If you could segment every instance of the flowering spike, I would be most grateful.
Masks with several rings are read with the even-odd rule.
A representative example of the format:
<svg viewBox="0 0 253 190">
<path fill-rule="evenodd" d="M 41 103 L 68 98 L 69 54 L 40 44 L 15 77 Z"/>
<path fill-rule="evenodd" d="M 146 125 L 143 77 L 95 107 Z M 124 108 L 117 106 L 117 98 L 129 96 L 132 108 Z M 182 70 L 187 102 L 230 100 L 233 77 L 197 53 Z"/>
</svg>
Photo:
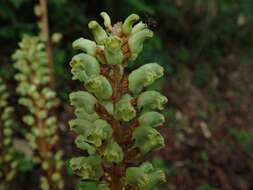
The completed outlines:
<svg viewBox="0 0 253 190">
<path fill-rule="evenodd" d="M 96 42 L 98 43 L 96 44 L 102 45 L 104 44 L 107 37 L 108 37 L 106 31 L 95 21 L 90 21 L 88 25 L 91 30 Z"/>
<path fill-rule="evenodd" d="M 132 14 L 126 18 L 123 24 L 122 29 L 122 30 L 125 35 L 129 35 L 132 31 L 133 24 L 139 20 L 139 16 L 136 14 Z"/>
<path fill-rule="evenodd" d="M 151 85 L 154 81 L 163 76 L 164 70 L 161 66 L 156 63 L 151 63 L 144 65 L 133 71 L 129 74 L 124 71 L 128 61 L 136 59 L 143 48 L 144 40 L 153 36 L 153 32 L 147 28 L 147 24 L 140 22 L 134 25 L 139 20 L 139 16 L 135 14 L 130 15 L 124 22 L 118 22 L 112 25 L 110 17 L 107 13 L 103 12 L 99 15 L 103 16 L 105 29 L 104 29 L 95 21 L 90 21 L 89 26 L 95 38 L 96 43 L 82 38 L 79 39 L 73 43 L 74 48 L 85 52 L 86 58 L 74 57 L 71 63 L 73 78 L 84 82 L 87 93 L 79 92 L 70 94 L 71 105 L 74 105 L 76 118 L 70 121 L 70 128 L 77 134 L 76 143 L 77 147 L 87 152 L 91 156 L 77 158 L 70 164 L 75 173 L 81 177 L 86 185 L 84 189 L 110 190 L 108 189 L 128 189 L 137 188 L 141 190 L 150 190 L 155 188 L 161 182 L 165 181 L 164 173 L 160 170 L 154 169 L 150 163 L 145 163 L 138 167 L 131 167 L 140 158 L 153 150 L 158 149 L 164 146 L 164 140 L 161 134 L 154 128 L 163 124 L 165 120 L 164 116 L 156 111 L 162 110 L 164 105 L 167 101 L 166 97 L 155 91 L 145 91 L 145 87 Z M 95 166 L 89 161 L 97 155 L 101 163 Z M 103 174 L 94 176 L 94 172 L 102 165 L 105 171 Z M 93 61 L 88 61 L 86 56 L 91 56 Z"/>
</svg>

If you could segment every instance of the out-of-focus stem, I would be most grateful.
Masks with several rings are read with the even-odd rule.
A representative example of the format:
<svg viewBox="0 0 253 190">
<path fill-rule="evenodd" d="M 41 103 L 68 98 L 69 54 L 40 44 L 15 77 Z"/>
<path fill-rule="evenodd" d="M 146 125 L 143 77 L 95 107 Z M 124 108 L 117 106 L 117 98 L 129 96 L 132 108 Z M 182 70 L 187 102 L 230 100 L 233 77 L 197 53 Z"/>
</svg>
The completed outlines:
<svg viewBox="0 0 253 190">
<path fill-rule="evenodd" d="M 50 85 L 53 89 L 54 88 L 55 76 L 55 71 L 53 59 L 52 50 L 52 44 L 50 36 L 49 22 L 48 19 L 48 4 L 47 0 L 39 0 L 40 6 L 42 13 L 41 18 L 41 22 L 42 26 L 41 27 L 41 32 L 45 41 L 46 47 L 46 51 L 48 58 L 48 67 L 50 68 L 50 72 L 51 78 Z"/>
</svg>

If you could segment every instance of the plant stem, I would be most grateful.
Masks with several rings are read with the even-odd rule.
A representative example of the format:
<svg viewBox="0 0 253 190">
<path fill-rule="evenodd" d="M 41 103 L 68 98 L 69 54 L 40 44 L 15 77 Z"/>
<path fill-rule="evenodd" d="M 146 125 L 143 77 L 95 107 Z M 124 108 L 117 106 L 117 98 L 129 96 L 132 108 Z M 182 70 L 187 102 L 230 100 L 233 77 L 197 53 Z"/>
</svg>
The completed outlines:
<svg viewBox="0 0 253 190">
<path fill-rule="evenodd" d="M 46 51 L 48 59 L 48 66 L 50 70 L 51 79 L 50 84 L 51 88 L 54 88 L 55 76 L 55 71 L 53 59 L 52 50 L 52 44 L 50 36 L 49 22 L 48 19 L 48 4 L 47 0 L 39 0 L 40 6 L 42 11 L 41 22 L 42 26 L 41 27 L 41 32 L 45 41 L 46 47 Z"/>
</svg>

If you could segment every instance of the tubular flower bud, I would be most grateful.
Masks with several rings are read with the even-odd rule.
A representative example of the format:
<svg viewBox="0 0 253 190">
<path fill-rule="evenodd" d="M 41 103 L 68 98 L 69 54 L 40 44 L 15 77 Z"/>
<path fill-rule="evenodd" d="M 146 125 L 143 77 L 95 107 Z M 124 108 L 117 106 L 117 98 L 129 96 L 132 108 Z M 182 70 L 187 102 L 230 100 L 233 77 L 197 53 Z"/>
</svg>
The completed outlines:
<svg viewBox="0 0 253 190">
<path fill-rule="evenodd" d="M 145 154 L 149 152 L 154 149 L 158 149 L 164 147 L 164 140 L 160 133 L 156 130 L 153 128 L 149 126 L 140 126 L 134 130 L 132 138 L 134 141 L 134 146 L 140 149 L 141 154 Z"/>
<path fill-rule="evenodd" d="M 140 190 L 150 190 L 157 186 L 158 185 L 163 182 L 166 182 L 166 178 L 165 174 L 162 170 L 154 168 L 152 164 L 148 162 L 146 162 L 141 165 L 142 166 L 136 167 L 131 167 L 127 169 L 126 174 L 126 182 L 131 185 L 137 185 Z"/>
<path fill-rule="evenodd" d="M 89 91 L 95 94 L 96 97 L 100 99 L 107 99 L 111 97 L 112 95 L 112 89 L 111 85 L 107 79 L 103 76 L 101 75 L 97 75 L 99 76 L 96 76 L 89 78 L 90 79 L 86 81 L 85 85 L 88 91 Z"/>
<path fill-rule="evenodd" d="M 146 112 L 139 117 L 138 120 L 139 124 L 142 125 L 146 125 L 152 127 L 157 127 L 161 125 L 165 122 L 165 119 L 163 115 L 159 113 L 154 111 L 149 111 L 151 112 Z"/>
<path fill-rule="evenodd" d="M 81 107 L 85 109 L 86 112 L 90 114 L 94 112 L 95 111 L 94 109 L 96 102 L 97 104 L 97 99 L 92 95 L 86 91 L 78 91 L 70 94 L 70 99 L 71 105 L 75 106 L 75 108 Z"/>
<path fill-rule="evenodd" d="M 136 14 L 132 14 L 128 16 L 125 20 L 122 27 L 122 30 L 125 35 L 129 35 L 132 31 L 133 24 L 139 20 L 139 16 Z"/>
<path fill-rule="evenodd" d="M 102 45 L 104 44 L 107 37 L 108 37 L 106 32 L 96 21 L 92 21 L 90 22 L 89 22 L 88 26 L 91 30 L 97 44 Z"/>
<path fill-rule="evenodd" d="M 105 12 L 101 12 L 100 15 L 104 20 L 104 26 L 107 28 L 111 27 L 111 20 L 109 15 Z"/>
<path fill-rule="evenodd" d="M 88 114 L 85 109 L 86 108 L 79 107 L 75 109 L 75 114 L 78 119 L 82 119 L 87 120 L 91 122 L 93 122 L 98 119 L 99 119 L 99 117 L 97 113 L 95 112 L 91 114 Z"/>
<path fill-rule="evenodd" d="M 96 151 L 95 147 L 94 147 L 88 143 L 86 142 L 86 138 L 83 137 L 85 136 L 80 135 L 75 139 L 75 143 L 77 147 L 78 148 L 79 148 L 88 152 L 89 155 L 93 155 L 97 152 Z"/>
<path fill-rule="evenodd" d="M 122 52 L 121 47 L 122 43 L 120 38 L 116 36 L 111 36 L 113 37 L 108 37 L 105 42 L 105 56 L 108 64 L 118 64 L 122 63 L 124 56 Z"/>
<path fill-rule="evenodd" d="M 100 71 L 100 66 L 97 60 L 92 56 L 87 54 L 82 53 L 75 55 L 72 59 L 70 63 L 70 64 L 72 68 L 71 71 L 73 75 L 72 79 L 75 80 L 77 79 L 81 81 L 81 82 L 85 82 L 87 80 L 92 76 L 99 75 Z"/>
<path fill-rule="evenodd" d="M 99 119 L 95 121 L 93 125 L 93 128 L 90 135 L 87 138 L 89 142 L 93 143 L 96 147 L 100 147 L 102 145 L 102 141 L 104 140 L 108 140 L 112 135 L 112 130 L 111 125 L 104 120 L 100 119 Z"/>
<path fill-rule="evenodd" d="M 141 21 L 142 22 L 137 23 L 132 29 L 132 34 L 136 33 L 143 30 L 144 29 L 148 27 L 147 24 L 146 24 Z"/>
<path fill-rule="evenodd" d="M 123 158 L 123 153 L 122 149 L 116 142 L 112 140 L 113 141 L 111 141 L 107 144 L 103 155 L 106 160 L 111 163 L 118 163 L 122 162 Z"/>
<path fill-rule="evenodd" d="M 70 129 L 76 133 L 78 134 L 86 137 L 87 136 L 91 133 L 92 127 L 92 123 L 90 121 L 82 119 L 77 119 L 79 118 L 75 119 L 74 119 L 69 122 Z"/>
<path fill-rule="evenodd" d="M 131 36 L 129 38 L 128 43 L 131 55 L 130 59 L 133 60 L 135 60 L 138 56 L 138 55 L 143 49 L 143 42 L 148 38 L 154 37 L 153 36 L 153 32 L 151 30 L 147 29 L 144 29 L 140 31 L 135 33 Z"/>
<path fill-rule="evenodd" d="M 167 103 L 167 98 L 160 93 L 156 91 L 151 90 L 151 91 L 142 92 L 139 96 L 138 99 L 137 105 L 139 110 L 143 109 L 146 110 L 153 110 L 157 109 L 159 110 L 163 110 L 163 105 Z"/>
<path fill-rule="evenodd" d="M 101 160 L 100 156 L 96 155 L 90 155 L 92 156 L 84 157 L 75 157 L 70 160 L 70 165 L 76 175 L 80 176 L 82 180 L 98 180 L 103 174 L 103 170 L 101 164 Z"/>
<path fill-rule="evenodd" d="M 151 84 L 157 79 L 163 76 L 164 70 L 159 64 L 155 63 L 148 63 L 150 64 L 146 64 L 131 72 L 128 78 L 129 84 L 129 90 L 135 94 L 136 94 L 140 93 L 143 89 L 145 87 Z"/>
<path fill-rule="evenodd" d="M 81 38 L 80 38 L 76 40 L 72 43 L 72 47 L 76 50 L 80 50 L 83 51 L 88 54 L 94 56 L 96 52 L 96 43 L 93 41 L 87 39 Z"/>
<path fill-rule="evenodd" d="M 122 121 L 127 122 L 134 118 L 136 116 L 136 112 L 134 108 L 131 103 L 132 98 L 129 94 L 125 94 L 115 105 L 115 108 L 114 117 L 118 120 Z"/>
</svg>

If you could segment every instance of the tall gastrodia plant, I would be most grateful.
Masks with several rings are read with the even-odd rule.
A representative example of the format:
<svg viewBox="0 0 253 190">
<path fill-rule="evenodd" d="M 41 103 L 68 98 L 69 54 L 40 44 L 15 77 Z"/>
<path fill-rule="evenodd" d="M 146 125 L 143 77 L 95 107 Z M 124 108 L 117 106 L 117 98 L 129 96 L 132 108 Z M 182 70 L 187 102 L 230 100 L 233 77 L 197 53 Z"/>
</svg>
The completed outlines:
<svg viewBox="0 0 253 190">
<path fill-rule="evenodd" d="M 38 163 L 43 172 L 40 178 L 40 189 L 44 190 L 55 189 L 63 189 L 63 181 L 61 175 L 61 170 L 63 163 L 61 159 L 62 155 L 62 151 L 56 150 L 55 146 L 58 139 L 57 130 L 57 118 L 52 114 L 52 110 L 57 106 L 57 100 L 55 92 L 49 87 L 50 75 L 50 71 L 47 64 L 48 59 L 45 50 L 45 45 L 36 37 L 24 36 L 22 40 L 19 44 L 19 49 L 12 55 L 15 62 L 14 65 L 17 71 L 15 78 L 18 82 L 17 91 L 20 96 L 19 101 L 18 99 L 19 104 L 27 108 L 27 112 L 22 119 L 25 124 L 30 127 L 26 135 L 28 142 L 38 154 L 37 157 Z"/>
<path fill-rule="evenodd" d="M 76 39 L 73 43 L 73 48 L 81 52 L 73 57 L 70 63 L 74 81 L 78 80 L 84 84 L 86 90 L 81 90 L 70 94 L 70 100 L 75 109 L 76 118 L 70 121 L 70 127 L 77 135 L 75 142 L 77 147 L 87 152 L 88 156 L 73 157 L 70 162 L 73 171 L 84 181 L 84 184 L 91 184 L 98 189 L 104 190 L 109 189 L 115 190 L 130 189 L 150 190 L 156 187 L 160 183 L 165 181 L 165 175 L 163 171 L 153 167 L 151 163 L 147 162 L 143 162 L 145 156 L 153 150 L 164 147 L 164 140 L 160 133 L 157 131 L 157 127 L 162 126 L 165 120 L 164 116 L 159 112 L 167 101 L 167 98 L 158 92 L 151 90 L 146 90 L 145 87 L 151 85 L 154 81 L 163 76 L 164 70 L 158 63 L 149 63 L 144 65 L 133 71 L 128 75 L 124 71 L 128 61 L 136 59 L 143 48 L 143 44 L 145 40 L 153 36 L 153 32 L 147 28 L 147 25 L 139 21 L 139 16 L 135 14 L 130 15 L 124 22 L 118 22 L 112 26 L 110 17 L 104 11 L 101 14 L 104 20 L 104 29 L 98 22 L 94 21 L 89 22 L 88 26 L 93 34 L 95 41 L 93 41 L 83 38 Z M 88 186 L 84 189 L 89 189 L 90 186 Z"/>
</svg>

